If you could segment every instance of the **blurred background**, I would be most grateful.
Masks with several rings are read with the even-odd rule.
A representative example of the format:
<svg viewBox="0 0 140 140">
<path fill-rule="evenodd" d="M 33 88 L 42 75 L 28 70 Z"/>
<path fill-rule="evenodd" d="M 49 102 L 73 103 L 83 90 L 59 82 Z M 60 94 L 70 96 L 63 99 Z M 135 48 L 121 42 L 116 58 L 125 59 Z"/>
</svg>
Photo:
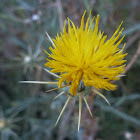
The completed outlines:
<svg viewBox="0 0 140 140">
<path fill-rule="evenodd" d="M 140 0 L 74 0 L 0 0 L 0 140 L 81 140 L 140 140 L 140 55 Z M 67 98 L 65 95 L 55 100 L 52 99 L 62 90 L 53 91 L 48 93 L 44 92 L 57 86 L 30 84 L 19 84 L 18 81 L 26 80 L 41 81 L 55 81 L 55 77 L 51 75 L 44 70 L 47 56 L 43 50 L 48 50 L 51 43 L 45 34 L 46 30 L 53 39 L 62 29 L 64 21 L 68 16 L 76 25 L 80 25 L 80 20 L 84 11 L 87 10 L 86 19 L 88 16 L 91 8 L 92 10 L 92 17 L 98 14 L 100 15 L 99 28 L 103 31 L 110 37 L 118 27 L 122 20 L 124 29 L 123 34 L 127 35 L 120 46 L 121 47 L 126 41 L 126 47 L 124 51 L 129 54 L 124 58 L 127 59 L 125 73 L 126 76 L 114 83 L 118 85 L 116 91 L 101 91 L 107 98 L 111 104 L 110 106 L 100 97 L 93 94 L 87 99 L 93 114 L 93 119 L 89 114 L 84 102 L 83 105 L 81 126 L 80 133 L 77 132 L 78 114 L 78 99 L 76 99 L 76 103 L 70 102 L 57 126 L 55 128 L 55 123 L 60 112 Z"/>
</svg>

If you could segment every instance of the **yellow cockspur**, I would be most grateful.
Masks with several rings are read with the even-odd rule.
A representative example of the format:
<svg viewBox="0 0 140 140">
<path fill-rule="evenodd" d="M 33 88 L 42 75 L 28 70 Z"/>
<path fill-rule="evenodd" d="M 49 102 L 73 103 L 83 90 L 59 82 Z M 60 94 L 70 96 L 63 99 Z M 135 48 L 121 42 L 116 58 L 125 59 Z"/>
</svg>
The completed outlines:
<svg viewBox="0 0 140 140">
<path fill-rule="evenodd" d="M 57 77 L 58 82 L 53 83 L 58 84 L 58 88 L 62 88 L 70 85 L 69 93 L 73 96 L 79 95 L 79 113 L 78 132 L 79 130 L 81 117 L 82 97 L 82 93 L 78 90 L 81 85 L 81 83 L 85 86 L 92 86 L 96 88 L 96 89 L 115 90 L 117 86 L 110 81 L 120 79 L 121 75 L 124 71 L 124 65 L 123 63 L 127 60 L 123 60 L 125 55 L 128 55 L 123 53 L 124 45 L 122 49 L 118 47 L 123 40 L 124 36 L 119 40 L 121 33 L 122 35 L 123 28 L 121 29 L 122 22 L 111 38 L 107 40 L 107 36 L 102 32 L 98 30 L 99 19 L 99 15 L 90 21 L 91 12 L 84 26 L 84 19 L 86 10 L 83 15 L 81 20 L 81 24 L 79 27 L 75 27 L 74 23 L 68 18 L 68 22 L 66 20 L 64 24 L 63 32 L 56 35 L 55 39 L 51 39 L 47 32 L 46 33 L 52 44 L 50 48 L 50 53 L 45 51 L 48 55 L 47 63 L 44 65 L 50 68 L 52 68 L 51 73 Z M 68 95 L 68 98 L 58 118 L 57 123 L 61 116 L 65 108 L 72 97 Z M 98 91 L 94 89 L 94 92 L 98 94 L 102 97 L 108 102 L 104 95 Z M 90 114 L 92 115 L 85 97 L 83 97 L 88 109 Z M 91 26 L 95 19 L 95 27 L 91 29 Z M 66 31 L 66 23 L 68 23 L 68 29 Z M 65 92 L 61 92 L 57 97 L 63 94 Z M 58 77 L 55 73 L 61 73 Z M 53 84 L 48 82 L 47 82 L 47 84 Z M 32 81 L 28 81 L 30 82 L 32 83 Z"/>
<path fill-rule="evenodd" d="M 85 12 L 81 20 L 81 27 L 75 27 L 74 23 L 68 18 L 68 33 L 66 30 L 66 20 L 64 26 L 63 33 L 57 34 L 56 38 L 51 40 L 54 42 L 50 48 L 51 54 L 47 53 L 49 57 L 48 62 L 44 65 L 52 69 L 51 72 L 56 73 L 61 73 L 58 83 L 59 89 L 64 81 L 69 85 L 70 83 L 70 88 L 69 92 L 74 96 L 78 95 L 77 90 L 81 80 L 82 80 L 85 86 L 93 86 L 98 89 L 112 90 L 116 90 L 116 85 L 112 84 L 111 81 L 120 79 L 119 75 L 124 71 L 124 67 L 123 63 L 127 60 L 122 60 L 126 54 L 122 54 L 123 49 L 119 49 L 118 46 L 123 41 L 124 36 L 119 40 L 118 40 L 123 30 L 122 28 L 120 31 L 121 25 L 119 27 L 110 39 L 106 40 L 107 36 L 104 36 L 102 32 L 98 30 L 99 18 L 99 14 L 95 20 L 96 21 L 94 29 L 90 27 L 95 18 L 89 23 L 90 15 L 86 22 L 85 29 L 84 26 L 84 20 Z"/>
</svg>

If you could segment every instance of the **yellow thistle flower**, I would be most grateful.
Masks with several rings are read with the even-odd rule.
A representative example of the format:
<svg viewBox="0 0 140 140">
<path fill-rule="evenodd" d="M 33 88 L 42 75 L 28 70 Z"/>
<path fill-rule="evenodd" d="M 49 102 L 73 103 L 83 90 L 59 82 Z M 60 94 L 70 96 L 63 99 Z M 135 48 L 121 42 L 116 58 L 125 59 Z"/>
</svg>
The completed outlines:
<svg viewBox="0 0 140 140">
<path fill-rule="evenodd" d="M 91 25 L 94 20 L 94 18 L 89 24 L 90 14 L 86 22 L 85 29 L 84 26 L 84 20 L 85 12 L 82 17 L 81 22 L 81 26 L 76 28 L 73 22 L 68 18 L 68 33 L 66 30 L 66 20 L 63 29 L 63 33 L 57 34 L 56 38 L 52 39 L 53 45 L 49 48 L 52 54 L 47 53 L 49 56 L 48 62 L 44 65 L 51 68 L 52 68 L 51 72 L 56 73 L 61 73 L 58 84 L 59 88 L 61 88 L 63 82 L 66 81 L 67 85 L 70 85 L 70 91 L 71 95 L 76 96 L 77 94 L 77 90 L 82 80 L 85 86 L 93 86 L 98 89 L 112 90 L 116 90 L 116 85 L 112 84 L 111 81 L 120 79 L 119 75 L 124 71 L 124 67 L 123 63 L 127 60 L 122 60 L 126 54 L 122 54 L 123 49 L 118 48 L 119 44 L 123 41 L 124 36 L 118 41 L 119 38 L 123 30 L 120 25 L 116 31 L 110 39 L 106 40 L 107 36 L 104 36 L 102 32 L 98 30 L 99 18 L 99 14 L 96 19 L 95 29 L 91 28 Z"/>
<path fill-rule="evenodd" d="M 35 83 L 44 84 L 58 84 L 58 88 L 52 89 L 47 91 L 50 91 L 65 87 L 70 86 L 69 93 L 73 96 L 79 95 L 79 111 L 78 130 L 79 132 L 80 125 L 82 105 L 82 85 L 87 86 L 92 86 L 96 88 L 96 89 L 115 90 L 117 86 L 110 82 L 113 80 L 119 80 L 122 75 L 120 74 L 124 72 L 124 65 L 123 63 L 127 60 L 123 60 L 125 55 L 128 55 L 123 53 L 124 45 L 122 49 L 118 48 L 124 37 L 124 35 L 119 41 L 119 38 L 122 33 L 123 29 L 121 29 L 122 22 L 113 35 L 110 39 L 106 40 L 107 36 L 104 36 L 102 31 L 98 31 L 99 18 L 99 14 L 95 20 L 95 18 L 94 17 L 90 23 L 90 19 L 91 11 L 84 28 L 84 18 L 86 11 L 85 11 L 82 17 L 81 22 L 81 26 L 76 28 L 73 22 L 68 18 L 68 31 L 66 31 L 66 20 L 64 24 L 63 33 L 57 34 L 56 39 L 51 39 L 47 32 L 46 34 L 53 45 L 50 48 L 51 54 L 45 51 L 49 57 L 48 62 L 44 65 L 53 69 L 51 71 L 45 70 L 46 71 L 58 78 L 58 82 L 28 81 L 22 81 L 19 83 L 32 83 L 37 84 Z M 68 95 L 68 98 L 55 124 L 57 124 L 59 120 L 67 105 L 72 97 Z M 98 91 L 93 88 L 93 91 L 105 99 L 108 104 L 109 103 L 105 96 Z M 91 116 L 92 114 L 85 97 L 83 98 Z M 56 99 L 61 95 L 65 93 L 64 90 L 54 98 Z M 94 29 L 90 27 L 94 21 L 96 21 Z M 59 76 L 54 73 L 60 73 L 60 76 Z"/>
</svg>

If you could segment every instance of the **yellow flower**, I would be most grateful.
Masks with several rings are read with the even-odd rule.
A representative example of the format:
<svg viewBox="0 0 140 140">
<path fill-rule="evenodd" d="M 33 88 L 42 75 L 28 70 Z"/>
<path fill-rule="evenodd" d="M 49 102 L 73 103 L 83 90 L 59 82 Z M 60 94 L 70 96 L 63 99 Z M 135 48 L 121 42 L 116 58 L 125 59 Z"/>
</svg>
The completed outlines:
<svg viewBox="0 0 140 140">
<path fill-rule="evenodd" d="M 46 69 L 45 70 L 51 74 L 58 78 L 58 82 L 33 81 L 22 81 L 19 83 L 30 83 L 37 84 L 35 83 L 44 84 L 58 84 L 58 88 L 52 89 L 53 90 L 65 87 L 70 86 L 69 93 L 73 96 L 79 95 L 79 110 L 78 129 L 79 132 L 80 125 L 82 105 L 82 90 L 81 85 L 88 86 L 92 86 L 98 89 L 115 90 L 117 86 L 110 82 L 113 80 L 119 80 L 121 76 L 120 74 L 124 72 L 124 65 L 123 63 L 127 60 L 123 60 L 125 55 L 128 55 L 123 53 L 124 45 L 122 49 L 118 48 L 124 37 L 124 35 L 120 40 L 119 38 L 122 33 L 123 29 L 121 29 L 122 22 L 113 35 L 110 39 L 106 40 L 107 36 L 102 34 L 104 33 L 98 30 L 99 18 L 99 14 L 96 19 L 94 17 L 91 22 L 89 21 L 91 13 L 88 18 L 84 28 L 84 18 L 86 11 L 85 11 L 82 17 L 81 22 L 81 26 L 76 28 L 73 22 L 68 18 L 68 31 L 66 31 L 66 20 L 64 26 L 63 33 L 57 34 L 56 39 L 51 39 L 47 32 L 47 35 L 53 45 L 49 48 L 51 53 L 46 52 L 49 57 L 48 61 L 45 66 L 52 68 L 51 72 Z M 72 97 L 68 95 L 68 98 L 55 124 L 57 124 L 59 120 L 67 105 Z M 105 99 L 108 104 L 109 103 L 105 96 L 98 91 L 93 88 L 93 91 Z M 83 98 L 91 116 L 92 114 L 86 99 L 83 95 Z M 90 27 L 94 21 L 94 18 L 96 22 L 94 29 Z M 55 99 L 66 92 L 63 91 L 55 97 Z M 60 76 L 59 76 L 54 73 L 60 73 Z"/>
<path fill-rule="evenodd" d="M 50 48 L 51 54 L 46 52 L 49 56 L 48 62 L 44 65 L 51 68 L 52 68 L 51 72 L 56 73 L 61 73 L 58 83 L 60 89 L 64 80 L 70 87 L 69 91 L 73 96 L 77 95 L 77 90 L 82 80 L 85 86 L 93 86 L 98 89 L 115 90 L 117 85 L 112 84 L 111 81 L 120 79 L 119 75 L 124 71 L 124 65 L 123 63 L 127 60 L 123 60 L 124 56 L 128 54 L 122 54 L 123 50 L 118 48 L 119 44 L 123 41 L 124 35 L 119 41 L 119 38 L 123 30 L 123 29 L 120 30 L 122 23 L 121 24 L 113 35 L 110 39 L 106 40 L 107 36 L 102 34 L 104 33 L 98 30 L 99 18 L 99 14 L 95 20 L 96 21 L 94 29 L 90 27 L 95 18 L 89 23 L 90 15 L 89 15 L 84 28 L 84 17 L 86 12 L 84 12 L 81 21 L 81 26 L 76 28 L 73 22 L 68 18 L 68 31 L 66 31 L 66 20 L 63 29 L 63 33 L 57 34 L 56 38 L 51 40 L 53 44 Z"/>
</svg>

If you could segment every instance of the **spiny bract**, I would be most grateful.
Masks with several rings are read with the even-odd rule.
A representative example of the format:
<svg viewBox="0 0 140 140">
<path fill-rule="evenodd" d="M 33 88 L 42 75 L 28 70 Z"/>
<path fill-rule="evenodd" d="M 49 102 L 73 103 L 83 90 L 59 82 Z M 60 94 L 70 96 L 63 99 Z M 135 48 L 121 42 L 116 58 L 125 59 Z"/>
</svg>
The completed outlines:
<svg viewBox="0 0 140 140">
<path fill-rule="evenodd" d="M 50 47 L 51 54 L 46 52 L 49 56 L 48 62 L 44 65 L 51 68 L 52 68 L 51 72 L 56 73 L 61 73 L 58 83 L 60 89 L 61 85 L 65 80 L 67 84 L 71 86 L 69 91 L 73 96 L 77 95 L 77 90 L 79 86 L 81 79 L 85 86 L 93 86 L 98 89 L 115 90 L 117 85 L 112 84 L 111 81 L 120 79 L 119 75 L 124 71 L 124 65 L 123 63 L 127 60 L 123 60 L 124 56 L 128 54 L 122 54 L 123 50 L 118 48 L 124 37 L 124 35 L 119 41 L 119 38 L 122 33 L 123 29 L 121 29 L 122 22 L 113 35 L 110 39 L 106 40 L 107 36 L 104 36 L 102 32 L 98 30 L 99 18 L 99 14 L 96 19 L 94 17 L 90 23 L 90 14 L 84 28 L 84 17 L 86 12 L 84 12 L 81 21 L 81 26 L 76 28 L 73 22 L 68 18 L 68 31 L 66 31 L 66 20 L 64 24 L 63 33 L 57 34 L 56 38 L 52 39 L 53 43 L 52 47 Z M 90 27 L 92 23 L 93 23 L 94 19 L 96 21 L 94 29 Z"/>
</svg>

